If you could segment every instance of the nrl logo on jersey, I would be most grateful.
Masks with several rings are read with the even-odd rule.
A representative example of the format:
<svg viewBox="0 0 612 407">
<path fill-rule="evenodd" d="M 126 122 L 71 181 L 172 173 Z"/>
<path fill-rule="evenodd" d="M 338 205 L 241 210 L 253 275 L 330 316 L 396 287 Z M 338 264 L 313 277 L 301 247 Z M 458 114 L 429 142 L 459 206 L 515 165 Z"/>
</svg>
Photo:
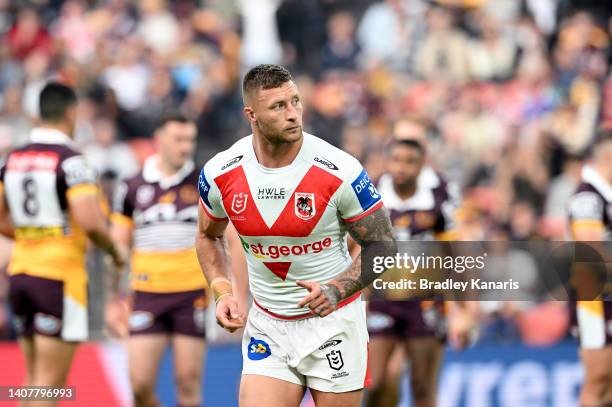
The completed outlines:
<svg viewBox="0 0 612 407">
<path fill-rule="evenodd" d="M 316 215 L 315 202 L 315 197 L 314 193 L 305 193 L 295 192 L 295 213 L 297 217 L 304 220 L 308 220 L 312 218 Z"/>
<path fill-rule="evenodd" d="M 239 193 L 235 194 L 232 200 L 232 209 L 236 215 L 237 214 L 242 213 L 246 208 L 248 196 L 246 193 L 240 192 L 242 193 Z"/>
</svg>

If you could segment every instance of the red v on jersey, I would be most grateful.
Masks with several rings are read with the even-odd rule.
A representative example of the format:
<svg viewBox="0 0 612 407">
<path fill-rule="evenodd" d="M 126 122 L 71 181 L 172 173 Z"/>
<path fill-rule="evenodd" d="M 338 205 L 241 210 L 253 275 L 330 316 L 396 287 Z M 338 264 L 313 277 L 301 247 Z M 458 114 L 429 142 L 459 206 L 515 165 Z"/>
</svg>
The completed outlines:
<svg viewBox="0 0 612 407">
<path fill-rule="evenodd" d="M 263 262 L 264 265 L 273 273 L 284 281 L 286 278 L 289 271 L 290 265 L 291 267 L 292 262 Z"/>
<path fill-rule="evenodd" d="M 288 200 L 280 215 L 271 227 L 267 226 L 261 215 L 251 194 L 247 179 L 242 165 L 215 178 L 216 183 L 220 190 L 226 212 L 239 234 L 245 236 L 271 236 L 308 237 L 318 223 L 326 208 L 330 199 L 342 184 L 341 179 L 318 167 L 312 166 L 299 183 L 293 194 Z M 296 193 L 314 194 L 314 216 L 307 219 L 300 218 L 296 209 Z M 241 205 L 236 204 L 234 196 Z"/>
</svg>

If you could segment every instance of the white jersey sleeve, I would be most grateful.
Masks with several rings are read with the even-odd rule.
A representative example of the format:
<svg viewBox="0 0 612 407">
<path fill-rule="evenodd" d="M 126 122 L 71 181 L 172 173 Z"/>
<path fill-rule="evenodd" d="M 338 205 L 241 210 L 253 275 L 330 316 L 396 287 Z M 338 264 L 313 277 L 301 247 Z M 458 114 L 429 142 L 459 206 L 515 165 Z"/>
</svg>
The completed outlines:
<svg viewBox="0 0 612 407">
<path fill-rule="evenodd" d="M 211 219 L 220 221 L 228 218 L 223 205 L 221 193 L 210 172 L 212 166 L 210 161 L 202 169 L 199 176 L 198 187 L 200 198 L 200 203 L 205 212 Z"/>
<path fill-rule="evenodd" d="M 358 220 L 382 206 L 382 199 L 366 171 L 356 159 L 352 159 L 350 171 L 344 181 L 336 195 L 336 205 L 342 219 L 346 222 L 350 222 Z"/>
</svg>

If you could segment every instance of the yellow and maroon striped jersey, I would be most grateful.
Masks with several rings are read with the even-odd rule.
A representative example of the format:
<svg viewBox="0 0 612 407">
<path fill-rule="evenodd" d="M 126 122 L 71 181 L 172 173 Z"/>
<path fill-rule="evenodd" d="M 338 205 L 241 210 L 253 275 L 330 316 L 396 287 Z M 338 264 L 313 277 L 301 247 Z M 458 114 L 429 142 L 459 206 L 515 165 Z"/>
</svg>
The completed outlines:
<svg viewBox="0 0 612 407">
<path fill-rule="evenodd" d="M 16 240 L 9 268 L 9 274 L 24 274 L 58 280 L 86 280 L 85 259 L 87 237 L 83 230 L 78 227 L 70 210 L 68 202 L 70 198 L 80 194 L 99 194 L 99 189 L 96 183 L 96 175 L 83 156 L 74 149 L 72 140 L 60 131 L 47 128 L 36 128 L 31 131 L 30 139 L 31 143 L 10 153 L 0 172 L 0 191 L 4 194 L 15 229 Z"/>
<path fill-rule="evenodd" d="M 170 177 L 163 177 L 157 166 L 158 156 L 153 156 L 146 161 L 142 173 L 118 185 L 113 204 L 113 222 L 124 224 L 133 230 L 133 251 L 131 261 L 132 289 L 140 291 L 166 293 L 193 290 L 206 287 L 206 282 L 198 262 L 194 246 L 197 221 L 198 192 L 197 187 L 198 174 L 193 163 L 189 162 L 176 174 Z"/>
</svg>

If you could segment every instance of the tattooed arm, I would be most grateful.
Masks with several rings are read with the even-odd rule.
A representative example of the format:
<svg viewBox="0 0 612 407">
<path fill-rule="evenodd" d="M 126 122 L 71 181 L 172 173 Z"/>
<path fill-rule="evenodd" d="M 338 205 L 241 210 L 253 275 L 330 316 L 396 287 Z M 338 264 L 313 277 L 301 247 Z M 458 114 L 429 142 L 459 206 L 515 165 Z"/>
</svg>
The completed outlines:
<svg viewBox="0 0 612 407">
<path fill-rule="evenodd" d="M 325 284 L 313 282 L 298 281 L 297 284 L 311 291 L 298 305 L 302 307 L 307 305 L 316 314 L 322 317 L 326 316 L 333 312 L 339 302 L 351 296 L 366 287 L 381 275 L 376 273 L 371 268 L 361 269 L 361 255 L 355 259 L 350 268 L 334 279 Z M 349 235 L 361 246 L 363 254 L 371 245 L 376 244 L 377 255 L 390 256 L 396 256 L 397 246 L 392 234 L 392 229 L 390 221 L 385 209 L 381 207 L 362 219 L 347 224 Z"/>
</svg>

